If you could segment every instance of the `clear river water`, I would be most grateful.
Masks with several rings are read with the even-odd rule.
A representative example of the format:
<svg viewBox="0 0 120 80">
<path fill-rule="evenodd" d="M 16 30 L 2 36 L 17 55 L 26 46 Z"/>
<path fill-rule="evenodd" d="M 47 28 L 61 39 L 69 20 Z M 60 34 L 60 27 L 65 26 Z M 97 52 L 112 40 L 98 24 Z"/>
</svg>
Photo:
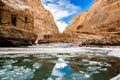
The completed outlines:
<svg viewBox="0 0 120 80">
<path fill-rule="evenodd" d="M 29 47 L 7 48 L 0 48 L 0 80 L 109 80 L 114 77 L 118 75 L 120 72 L 120 57 L 115 56 L 114 53 L 120 52 L 118 48 L 115 52 L 115 50 L 107 48 L 99 48 L 81 47 L 75 47 L 67 45 L 62 45 L 64 46 L 59 45 L 61 46 L 51 46 L 43 47 L 45 46 L 40 47 L 40 46 Z"/>
</svg>

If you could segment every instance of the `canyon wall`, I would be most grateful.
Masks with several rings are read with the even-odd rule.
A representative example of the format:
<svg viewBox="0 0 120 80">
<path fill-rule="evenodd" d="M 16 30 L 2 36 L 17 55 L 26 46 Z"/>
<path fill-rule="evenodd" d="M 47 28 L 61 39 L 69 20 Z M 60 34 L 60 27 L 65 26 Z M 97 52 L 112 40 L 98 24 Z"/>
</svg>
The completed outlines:
<svg viewBox="0 0 120 80">
<path fill-rule="evenodd" d="M 42 5 L 40 0 L 0 0 L 0 46 L 4 46 L 19 45 L 28 45 L 33 44 L 38 42 L 38 40 L 42 40 L 48 36 L 52 36 L 59 33 L 58 28 L 57 28 L 55 23 L 53 17 L 50 12 L 45 9 Z"/>
<path fill-rule="evenodd" d="M 84 44 L 113 44 L 111 45 L 115 44 L 117 44 L 115 45 L 120 44 L 120 0 L 95 0 L 94 4 L 92 6 L 89 11 L 81 13 L 80 15 L 74 17 L 72 23 L 68 26 L 64 32 L 66 34 L 72 35 L 70 36 L 72 37 L 76 36 L 77 37 L 73 39 L 77 39 L 75 40 L 82 42 Z"/>
</svg>

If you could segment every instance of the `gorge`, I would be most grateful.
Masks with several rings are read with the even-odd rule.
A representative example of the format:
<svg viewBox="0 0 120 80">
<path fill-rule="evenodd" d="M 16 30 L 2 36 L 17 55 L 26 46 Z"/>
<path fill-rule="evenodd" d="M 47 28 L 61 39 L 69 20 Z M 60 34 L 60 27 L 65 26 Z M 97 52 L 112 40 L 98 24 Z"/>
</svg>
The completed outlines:
<svg viewBox="0 0 120 80">
<path fill-rule="evenodd" d="M 119 80 L 120 78 L 120 35 L 120 0 L 94 0 L 94 3 L 88 11 L 80 13 L 80 15 L 74 17 L 71 24 L 67 26 L 64 32 L 60 33 L 58 29 L 57 23 L 54 15 L 52 16 L 51 12 L 45 8 L 40 0 L 0 0 L 0 80 Z M 84 0 L 44 0 L 48 3 L 52 2 L 53 5 L 54 1 L 57 6 L 56 1 L 60 1 L 60 5 L 65 5 L 72 1 L 69 5 L 71 9 L 71 5 L 77 1 L 86 1 Z M 87 3 L 91 0 L 86 0 Z M 51 5 L 52 8 L 56 6 Z M 68 1 L 65 4 L 64 1 Z M 57 11 L 61 10 L 57 8 Z M 57 13 L 58 16 L 61 15 Z"/>
<path fill-rule="evenodd" d="M 120 35 L 119 37 L 120 31 L 119 33 L 120 27 L 120 18 L 119 13 L 120 15 L 120 1 L 118 0 L 95 0 L 93 5 L 92 6 L 87 12 L 83 12 L 79 15 L 74 17 L 71 24 L 65 29 L 65 31 L 61 34 L 58 29 L 51 13 L 42 6 L 42 3 L 38 0 L 11 0 L 0 0 L 0 29 L 0 42 L 1 46 L 16 45 L 14 46 L 27 45 L 31 45 L 36 43 L 40 43 L 45 42 L 43 43 L 60 42 L 67 42 L 71 43 L 75 42 L 80 44 L 83 45 L 119 45 L 120 43 Z"/>
<path fill-rule="evenodd" d="M 64 32 L 66 34 L 72 35 L 70 36 L 72 37 L 76 36 L 75 37 L 73 40 L 79 41 L 86 45 L 86 44 L 91 45 L 91 44 L 102 45 L 119 45 L 120 41 L 120 31 L 119 33 L 120 29 L 120 1 L 118 0 L 95 0 L 94 4 L 92 6 L 89 11 L 81 13 L 80 15 L 74 17 L 72 22 L 70 26 L 68 26 Z"/>
</svg>

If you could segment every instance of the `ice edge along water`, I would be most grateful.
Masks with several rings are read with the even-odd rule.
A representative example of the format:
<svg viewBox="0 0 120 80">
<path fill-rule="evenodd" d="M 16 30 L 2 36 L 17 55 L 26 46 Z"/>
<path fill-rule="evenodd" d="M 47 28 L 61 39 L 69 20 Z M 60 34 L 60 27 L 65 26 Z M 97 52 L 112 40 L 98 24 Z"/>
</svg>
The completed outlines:
<svg viewBox="0 0 120 80">
<path fill-rule="evenodd" d="M 108 51 L 110 52 L 106 55 L 110 56 L 119 57 L 120 59 L 120 48 L 100 48 L 86 47 L 74 47 L 66 48 L 62 48 L 56 47 L 58 48 L 52 47 L 48 47 L 44 48 L 38 47 L 29 47 L 27 48 L 0 48 L 0 54 L 16 54 L 21 53 L 28 54 L 32 54 L 39 53 L 37 54 L 44 53 L 48 54 L 53 53 L 51 54 L 60 53 L 83 53 L 93 50 L 96 52 L 98 50 L 102 52 L 102 49 L 104 51 Z"/>
</svg>

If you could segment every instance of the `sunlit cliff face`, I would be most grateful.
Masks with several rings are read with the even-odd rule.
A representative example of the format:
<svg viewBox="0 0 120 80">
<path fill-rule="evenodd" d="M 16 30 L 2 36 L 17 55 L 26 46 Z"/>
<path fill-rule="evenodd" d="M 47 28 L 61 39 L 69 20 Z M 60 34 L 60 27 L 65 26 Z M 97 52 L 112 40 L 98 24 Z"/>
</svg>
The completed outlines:
<svg viewBox="0 0 120 80">
<path fill-rule="evenodd" d="M 119 30 L 120 32 L 120 14 L 119 16 L 120 12 L 120 1 L 118 0 L 96 0 L 96 1 L 87 12 L 84 12 L 79 15 L 74 17 L 72 23 L 68 26 L 64 32 L 64 33 L 72 35 L 72 37 L 77 36 L 75 37 L 79 40 L 76 40 L 77 41 L 82 42 L 83 46 L 85 44 L 90 45 L 88 44 L 93 45 L 91 44 L 96 45 L 119 45 L 120 41 Z M 72 39 L 74 39 L 75 40 L 75 38 Z"/>
<path fill-rule="evenodd" d="M 46 38 L 43 36 L 50 35 L 54 35 L 59 33 L 58 28 L 57 28 L 54 20 L 53 17 L 50 12 L 43 7 L 40 1 L 41 0 L 0 0 L 0 47 L 1 45 L 6 46 L 10 46 L 6 44 L 11 44 L 13 46 L 28 45 L 36 43 L 40 40 Z"/>
</svg>

